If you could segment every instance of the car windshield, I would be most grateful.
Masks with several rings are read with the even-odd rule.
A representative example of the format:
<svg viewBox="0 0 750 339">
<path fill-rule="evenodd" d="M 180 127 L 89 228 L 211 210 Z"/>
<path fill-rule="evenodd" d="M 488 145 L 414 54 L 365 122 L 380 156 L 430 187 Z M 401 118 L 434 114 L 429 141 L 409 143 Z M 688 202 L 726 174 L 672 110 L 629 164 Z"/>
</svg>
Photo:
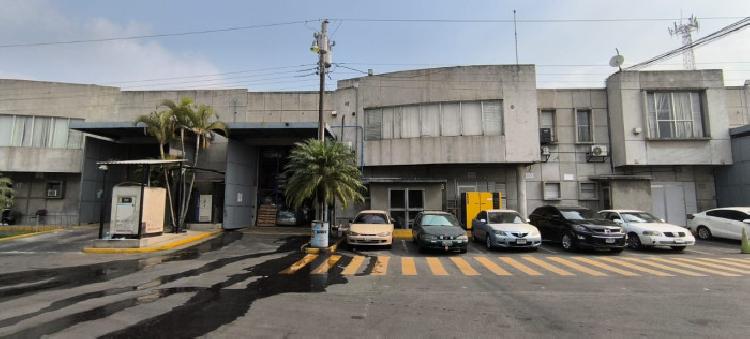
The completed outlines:
<svg viewBox="0 0 750 339">
<path fill-rule="evenodd" d="M 488 222 L 492 224 L 520 224 L 525 223 L 523 219 L 519 214 L 512 212 L 488 212 Z"/>
<path fill-rule="evenodd" d="M 286 218 L 290 218 L 295 216 L 295 214 L 293 212 L 289 211 L 280 211 L 278 214 L 279 217 Z"/>
<path fill-rule="evenodd" d="M 648 213 L 644 212 L 621 212 L 620 214 L 624 222 L 629 223 L 657 223 L 661 221 L 658 218 Z"/>
<path fill-rule="evenodd" d="M 571 220 L 592 219 L 596 217 L 593 211 L 586 209 L 559 209 L 565 219 Z"/>
<path fill-rule="evenodd" d="M 370 213 L 364 213 L 358 215 L 353 222 L 355 224 L 388 224 L 387 219 L 384 214 Z"/>
<path fill-rule="evenodd" d="M 421 225 L 424 226 L 457 226 L 458 222 L 456 218 L 452 215 L 444 214 L 426 214 L 422 216 Z"/>
</svg>

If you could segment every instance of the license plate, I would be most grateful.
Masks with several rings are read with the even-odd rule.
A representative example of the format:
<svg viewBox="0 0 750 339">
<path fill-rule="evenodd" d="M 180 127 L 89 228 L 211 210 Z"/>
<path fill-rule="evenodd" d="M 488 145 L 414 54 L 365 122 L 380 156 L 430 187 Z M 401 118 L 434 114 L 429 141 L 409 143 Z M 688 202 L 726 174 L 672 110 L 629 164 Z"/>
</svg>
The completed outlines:
<svg viewBox="0 0 750 339">
<path fill-rule="evenodd" d="M 680 239 L 676 239 L 675 238 L 674 243 L 679 244 L 684 243 L 684 240 Z"/>
<path fill-rule="evenodd" d="M 605 242 L 609 244 L 611 244 L 616 242 L 616 239 L 614 238 L 606 238 Z"/>
<path fill-rule="evenodd" d="M 516 243 L 520 245 L 523 244 L 527 244 L 527 240 L 525 239 L 518 239 L 517 238 Z"/>
<path fill-rule="evenodd" d="M 451 241 L 443 241 L 443 245 L 446 246 L 450 246 L 454 243 Z"/>
</svg>

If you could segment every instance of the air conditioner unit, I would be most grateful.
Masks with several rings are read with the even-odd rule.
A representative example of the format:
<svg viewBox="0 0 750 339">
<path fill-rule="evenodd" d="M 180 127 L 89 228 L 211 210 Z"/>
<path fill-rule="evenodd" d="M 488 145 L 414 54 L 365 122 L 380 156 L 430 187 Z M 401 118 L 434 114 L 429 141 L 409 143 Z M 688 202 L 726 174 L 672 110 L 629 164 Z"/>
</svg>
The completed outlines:
<svg viewBox="0 0 750 339">
<path fill-rule="evenodd" d="M 551 128 L 540 128 L 540 143 L 543 145 L 552 143 L 552 141 Z"/>
<path fill-rule="evenodd" d="M 544 156 L 549 156 L 550 154 L 550 150 L 548 146 L 542 146 L 541 149 L 541 154 Z"/>
<path fill-rule="evenodd" d="M 608 149 L 607 145 L 592 145 L 591 148 L 590 155 L 593 156 L 605 157 L 608 156 Z"/>
</svg>

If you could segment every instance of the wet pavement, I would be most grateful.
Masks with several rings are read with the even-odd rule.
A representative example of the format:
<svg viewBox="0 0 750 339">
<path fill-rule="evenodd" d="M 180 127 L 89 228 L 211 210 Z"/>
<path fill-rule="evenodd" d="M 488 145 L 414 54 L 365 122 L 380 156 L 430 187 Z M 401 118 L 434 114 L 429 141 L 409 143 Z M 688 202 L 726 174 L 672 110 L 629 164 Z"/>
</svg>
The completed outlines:
<svg viewBox="0 0 750 339">
<path fill-rule="evenodd" d="M 15 269 L 0 275 L 0 337 L 36 338 L 43 336 L 78 338 L 99 337 L 352 337 L 474 337 L 521 336 L 596 337 L 613 336 L 738 336 L 747 333 L 746 317 L 750 314 L 750 258 L 739 256 L 734 242 L 702 242 L 682 254 L 667 250 L 627 251 L 619 256 L 592 252 L 565 253 L 556 246 L 546 244 L 537 252 L 489 251 L 474 243 L 467 254 L 419 253 L 411 242 L 397 241 L 391 249 L 345 249 L 334 255 L 306 256 L 298 251 L 307 237 L 294 235 L 234 231 L 192 247 L 168 253 L 136 256 L 99 256 L 74 259 L 65 245 L 37 244 L 37 248 L 56 247 L 69 265 L 34 262 L 48 257 L 48 251 L 29 254 L 28 266 L 41 268 L 20 270 L 18 254 L 4 254 L 0 245 L 0 264 Z M 85 237 L 73 233 L 60 239 Z M 626 264 L 605 261 L 612 257 Z M 523 266 L 539 272 L 531 275 Z"/>
</svg>

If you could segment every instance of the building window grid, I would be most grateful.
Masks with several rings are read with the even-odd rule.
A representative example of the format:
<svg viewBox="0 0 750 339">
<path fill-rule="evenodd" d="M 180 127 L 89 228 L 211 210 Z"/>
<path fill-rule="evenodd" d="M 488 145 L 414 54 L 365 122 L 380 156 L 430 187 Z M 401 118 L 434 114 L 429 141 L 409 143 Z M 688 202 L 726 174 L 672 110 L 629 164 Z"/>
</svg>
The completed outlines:
<svg viewBox="0 0 750 339">
<path fill-rule="evenodd" d="M 695 91 L 682 91 L 666 92 L 653 91 L 647 92 L 648 120 L 649 136 L 653 138 L 662 139 L 680 139 L 701 138 L 704 136 L 702 123 L 703 117 L 702 107 L 700 101 L 700 93 Z M 689 112 L 678 111 L 678 104 L 676 104 L 675 95 L 680 93 L 689 94 Z M 669 97 L 668 106 L 667 119 L 663 118 L 659 108 L 659 103 L 658 96 Z M 686 113 L 689 113 L 689 119 L 686 118 Z M 696 99 L 698 107 L 696 111 Z"/>
<path fill-rule="evenodd" d="M 579 200 L 598 200 L 598 188 L 596 182 L 579 182 Z"/>
<path fill-rule="evenodd" d="M 543 200 L 562 200 L 561 183 L 559 182 L 543 182 L 542 188 L 543 190 Z"/>
<path fill-rule="evenodd" d="M 504 135 L 504 124 L 502 104 L 502 100 L 477 100 L 475 101 L 463 101 L 434 103 L 438 106 L 440 122 L 438 125 L 438 136 L 453 136 L 451 135 L 443 135 L 444 105 L 449 104 L 456 104 L 458 107 L 458 115 L 457 122 L 459 126 L 459 135 L 466 135 L 465 127 L 462 116 L 465 104 L 470 102 L 479 104 L 480 112 L 480 135 L 484 136 L 488 135 L 488 129 L 486 125 L 490 122 L 487 118 L 488 116 L 486 106 L 488 102 L 496 102 L 498 106 L 496 111 L 497 117 L 493 121 L 498 123 L 497 134 L 490 135 Z M 417 123 L 419 127 L 419 137 L 423 136 L 424 129 L 422 115 L 425 106 L 430 105 L 430 103 L 410 105 L 390 107 L 393 111 L 391 124 L 389 124 L 392 131 L 391 135 L 393 139 L 404 138 L 412 138 L 404 136 L 403 120 L 405 115 L 402 110 L 404 107 L 417 106 Z M 364 110 L 367 116 L 365 120 L 367 124 L 365 127 L 366 133 L 366 140 L 378 140 L 387 139 L 384 135 L 384 129 L 390 127 L 385 124 L 383 110 L 388 108 L 373 108 Z M 396 124 L 399 124 L 399 134 L 397 137 L 395 132 Z M 379 130 L 381 132 L 377 135 L 374 134 Z"/>
<path fill-rule="evenodd" d="M 577 143 L 594 143 L 593 132 L 593 115 L 591 109 L 585 108 L 587 109 L 575 109 L 576 140 Z M 585 114 L 585 119 L 581 119 L 581 114 Z"/>
<path fill-rule="evenodd" d="M 5 136 L 0 135 L 0 146 L 23 147 L 66 149 L 79 149 L 81 144 L 80 137 L 82 134 L 77 131 L 70 130 L 64 135 L 58 135 L 56 129 L 60 128 L 57 121 L 65 121 L 67 126 L 72 121 L 81 119 L 76 119 L 63 117 L 20 115 L 0 115 L 0 117 L 5 117 L 12 116 L 10 122 L 9 135 Z M 65 139 L 64 146 L 57 145 L 55 136 Z M 41 127 L 46 131 L 40 131 L 36 130 Z M 47 119 L 43 125 L 41 119 Z"/>
</svg>

